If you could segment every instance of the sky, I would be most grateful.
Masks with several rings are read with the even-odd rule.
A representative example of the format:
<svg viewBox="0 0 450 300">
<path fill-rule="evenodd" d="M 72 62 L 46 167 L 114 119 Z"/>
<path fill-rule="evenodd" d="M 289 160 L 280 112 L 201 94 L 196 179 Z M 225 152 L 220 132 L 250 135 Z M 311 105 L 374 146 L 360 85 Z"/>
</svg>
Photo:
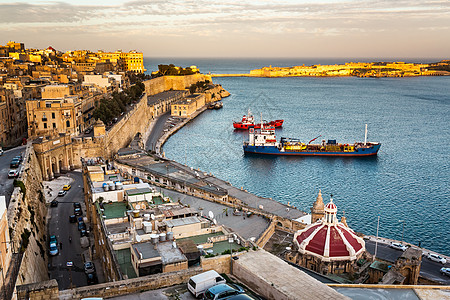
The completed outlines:
<svg viewBox="0 0 450 300">
<path fill-rule="evenodd" d="M 45 1 L 39 0 L 18 2 L 0 0 L 0 45 L 4 45 L 10 40 L 24 43 L 27 48 L 45 48 L 49 46 L 62 51 L 81 49 L 113 51 L 120 49 L 124 51 L 136 50 L 144 53 L 145 57 L 279 57 L 382 58 L 396 57 L 407 58 L 450 58 L 450 0 L 346 0 L 247 0 L 189 0 L 185 1 L 167 0 L 136 0 L 132 1 L 104 0 L 100 1 L 76 0 Z"/>
</svg>

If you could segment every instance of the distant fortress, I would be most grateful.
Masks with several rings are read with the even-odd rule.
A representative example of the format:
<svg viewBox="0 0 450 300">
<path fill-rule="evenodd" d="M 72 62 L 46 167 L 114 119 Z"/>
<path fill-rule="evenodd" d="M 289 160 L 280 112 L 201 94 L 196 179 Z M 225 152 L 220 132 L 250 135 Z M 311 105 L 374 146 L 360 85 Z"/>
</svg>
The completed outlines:
<svg viewBox="0 0 450 300">
<path fill-rule="evenodd" d="M 351 62 L 340 65 L 320 65 L 285 67 L 264 67 L 260 69 L 251 70 L 249 74 L 211 74 L 212 77 L 302 77 L 306 76 L 317 77 L 342 76 L 373 77 L 401 77 L 424 76 L 441 76 L 450 75 L 450 60 L 443 60 L 436 63 L 427 64 L 396 62 Z"/>
</svg>

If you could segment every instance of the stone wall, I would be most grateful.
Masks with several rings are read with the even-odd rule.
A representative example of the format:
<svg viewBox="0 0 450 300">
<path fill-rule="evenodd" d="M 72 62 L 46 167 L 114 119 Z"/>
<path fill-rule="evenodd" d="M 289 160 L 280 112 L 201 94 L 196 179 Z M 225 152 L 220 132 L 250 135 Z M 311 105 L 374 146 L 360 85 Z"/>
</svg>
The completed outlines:
<svg viewBox="0 0 450 300">
<path fill-rule="evenodd" d="M 27 147 L 21 174 L 17 181 L 23 182 L 25 189 L 23 190 L 19 187 L 16 188 L 11 198 L 10 206 L 8 208 L 8 220 L 10 228 L 12 228 L 11 239 L 14 243 L 13 248 L 13 252 L 22 252 L 23 254 L 16 283 L 18 285 L 43 281 L 48 279 L 47 267 L 48 261 L 47 262 L 46 248 L 47 242 L 44 238 L 46 235 L 46 222 L 47 208 L 43 194 L 42 178 L 40 166 L 32 146 L 30 142 Z"/>
<path fill-rule="evenodd" d="M 223 273 L 230 274 L 230 255 L 222 255 L 213 257 L 209 258 L 206 258 L 202 257 L 201 260 L 201 266 L 203 270 L 204 271 L 215 270 L 219 273 Z"/>
<path fill-rule="evenodd" d="M 144 82 L 145 87 L 145 91 L 149 96 L 154 95 L 165 91 L 174 90 L 181 90 L 188 89 L 192 83 L 194 84 L 200 81 L 204 81 L 208 80 L 212 82 L 211 76 L 202 74 L 192 74 L 194 75 L 180 76 L 164 76 L 145 81 Z"/>
<path fill-rule="evenodd" d="M 104 158 L 111 158 L 121 148 L 127 147 L 128 145 L 133 139 L 138 131 L 142 134 L 146 132 L 153 118 L 153 107 L 147 105 L 147 96 L 145 93 L 140 100 L 130 112 L 129 112 L 107 132 L 105 140 L 105 149 Z"/>
</svg>

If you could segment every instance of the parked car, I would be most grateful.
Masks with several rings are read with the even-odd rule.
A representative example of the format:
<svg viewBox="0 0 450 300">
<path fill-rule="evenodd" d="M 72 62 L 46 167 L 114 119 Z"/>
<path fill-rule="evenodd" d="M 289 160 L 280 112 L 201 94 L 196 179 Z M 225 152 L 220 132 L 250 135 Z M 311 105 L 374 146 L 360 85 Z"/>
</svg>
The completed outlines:
<svg viewBox="0 0 450 300">
<path fill-rule="evenodd" d="M 11 161 L 10 166 L 12 168 L 18 168 L 20 164 L 20 163 L 19 159 L 15 158 Z"/>
<path fill-rule="evenodd" d="M 78 202 L 74 202 L 73 205 L 74 209 L 77 208 L 81 208 L 81 204 Z"/>
<path fill-rule="evenodd" d="M 440 269 L 440 273 L 444 275 L 450 276 L 450 268 L 446 268 L 444 267 Z"/>
<path fill-rule="evenodd" d="M 67 193 L 66 191 L 62 190 L 58 192 L 58 196 L 61 197 L 65 196 Z"/>
<path fill-rule="evenodd" d="M 87 280 L 87 284 L 89 285 L 98 284 L 98 279 L 96 273 L 88 273 L 90 274 L 86 274 Z"/>
<path fill-rule="evenodd" d="M 84 133 L 87 134 L 91 133 L 92 131 L 92 127 L 88 127 L 90 128 L 85 129 Z"/>
<path fill-rule="evenodd" d="M 261 298 L 256 298 L 252 296 L 245 294 L 240 294 L 233 296 L 229 298 L 226 299 L 228 300 L 258 300 Z"/>
<path fill-rule="evenodd" d="M 82 215 L 82 211 L 81 208 L 78 207 L 74 209 L 74 214 L 77 216 L 81 216 Z"/>
<path fill-rule="evenodd" d="M 441 264 L 445 264 L 447 261 L 446 259 L 436 254 L 429 253 L 427 256 L 427 258 L 433 261 L 443 263 Z"/>
<path fill-rule="evenodd" d="M 57 201 L 59 200 L 54 199 L 56 200 L 51 201 L 51 202 L 50 206 L 53 207 L 57 207 L 59 202 Z"/>
<path fill-rule="evenodd" d="M 86 230 L 86 225 L 83 221 L 79 221 L 81 222 L 78 222 L 78 229 L 79 231 L 84 230 Z"/>
<path fill-rule="evenodd" d="M 203 294 L 207 289 L 217 284 L 226 282 L 224 278 L 218 274 L 215 270 L 209 270 L 211 271 L 204 272 L 200 274 L 193 276 L 189 279 L 188 285 L 188 289 L 196 298 Z"/>
<path fill-rule="evenodd" d="M 242 294 L 245 292 L 244 291 L 241 287 L 237 285 L 233 285 L 222 283 L 209 288 L 205 292 L 203 296 L 203 299 L 210 300 L 227 299 L 231 297 L 237 295 Z"/>
<path fill-rule="evenodd" d="M 75 215 L 70 215 L 69 218 L 69 222 L 72 223 L 76 223 L 77 221 L 77 219 Z"/>
<path fill-rule="evenodd" d="M 94 263 L 92 261 L 89 261 L 85 262 L 84 266 L 84 270 L 86 274 L 93 273 L 97 272 L 96 271 Z"/>
<path fill-rule="evenodd" d="M 84 237 L 89 235 L 88 234 L 86 230 L 87 229 L 81 229 L 80 232 L 80 237 Z"/>
<path fill-rule="evenodd" d="M 405 251 L 406 251 L 408 247 L 402 244 L 393 242 L 390 245 L 390 247 L 398 250 Z"/>
<path fill-rule="evenodd" d="M 20 164 L 23 160 L 23 156 L 21 155 L 19 155 L 13 158 L 19 160 L 19 162 Z"/>
<path fill-rule="evenodd" d="M 58 254 L 59 253 L 57 245 L 57 239 L 55 235 L 51 235 L 50 238 L 49 245 L 50 251 L 50 255 L 54 256 Z"/>
<path fill-rule="evenodd" d="M 71 185 L 64 185 L 63 188 L 64 191 L 67 191 L 71 189 Z"/>
<path fill-rule="evenodd" d="M 2 156 L 4 152 L 1 148 L 0 151 L 0 156 Z"/>
<path fill-rule="evenodd" d="M 8 178 L 17 178 L 19 175 L 19 170 L 17 169 L 11 169 L 10 171 L 9 169 Z"/>
</svg>

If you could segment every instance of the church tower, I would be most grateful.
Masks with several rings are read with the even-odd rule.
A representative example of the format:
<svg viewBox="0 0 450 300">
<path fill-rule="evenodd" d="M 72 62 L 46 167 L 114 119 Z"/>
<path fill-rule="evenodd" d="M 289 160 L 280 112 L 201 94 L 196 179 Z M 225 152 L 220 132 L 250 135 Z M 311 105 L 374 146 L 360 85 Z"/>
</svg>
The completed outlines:
<svg viewBox="0 0 450 300">
<path fill-rule="evenodd" d="M 316 220 L 321 220 L 324 216 L 325 215 L 324 210 L 324 204 L 321 192 L 319 189 L 319 193 L 311 209 L 311 224 L 312 224 L 318 221 Z"/>
</svg>

